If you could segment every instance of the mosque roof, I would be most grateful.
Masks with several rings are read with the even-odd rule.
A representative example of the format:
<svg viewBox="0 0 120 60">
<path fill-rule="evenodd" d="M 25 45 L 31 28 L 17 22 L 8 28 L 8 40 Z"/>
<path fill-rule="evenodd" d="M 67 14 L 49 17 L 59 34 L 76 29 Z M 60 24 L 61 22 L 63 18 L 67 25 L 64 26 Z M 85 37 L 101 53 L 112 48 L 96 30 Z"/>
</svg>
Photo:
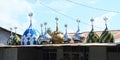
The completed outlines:
<svg viewBox="0 0 120 60">
<path fill-rule="evenodd" d="M 22 36 L 21 41 L 21 45 L 36 45 L 38 43 L 37 40 L 39 35 L 38 31 L 33 28 L 32 25 L 32 20 L 30 19 L 30 24 L 29 28 L 25 30 L 24 34 Z M 29 15 L 30 17 L 31 18 L 33 14 L 31 12 Z"/>
</svg>

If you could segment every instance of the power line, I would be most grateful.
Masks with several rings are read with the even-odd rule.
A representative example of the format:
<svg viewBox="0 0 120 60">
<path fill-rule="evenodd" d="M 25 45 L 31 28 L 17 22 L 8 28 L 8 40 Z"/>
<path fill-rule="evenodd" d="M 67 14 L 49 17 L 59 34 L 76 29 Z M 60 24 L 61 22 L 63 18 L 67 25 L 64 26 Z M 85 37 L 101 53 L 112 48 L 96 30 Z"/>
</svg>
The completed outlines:
<svg viewBox="0 0 120 60">
<path fill-rule="evenodd" d="M 106 9 L 99 8 L 93 7 L 83 4 L 69 0 L 65 0 L 72 3 L 78 5 L 92 9 L 98 10 L 101 11 L 111 12 L 120 13 L 119 11 L 106 10 Z"/>
<path fill-rule="evenodd" d="M 41 5 L 48 8 L 53 11 L 66 17 L 72 20 L 76 20 L 76 19 L 72 17 L 60 12 L 55 9 L 52 8 L 48 6 L 47 5 L 40 2 Z M 83 24 L 88 26 L 92 26 L 91 25 L 82 21 L 80 22 Z M 101 27 L 93 26 L 100 29 L 101 29 Z"/>
</svg>

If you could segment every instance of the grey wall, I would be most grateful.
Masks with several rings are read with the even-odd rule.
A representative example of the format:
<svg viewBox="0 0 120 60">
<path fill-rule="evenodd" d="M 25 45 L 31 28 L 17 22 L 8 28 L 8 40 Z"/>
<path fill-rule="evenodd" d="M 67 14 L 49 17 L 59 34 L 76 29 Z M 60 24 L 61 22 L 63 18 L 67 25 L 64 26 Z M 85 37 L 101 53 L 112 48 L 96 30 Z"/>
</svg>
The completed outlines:
<svg viewBox="0 0 120 60">
<path fill-rule="evenodd" d="M 0 60 L 17 60 L 17 48 L 0 48 Z"/>
<path fill-rule="evenodd" d="M 10 35 L 10 32 L 8 32 L 0 28 L 0 45 L 3 44 L 7 44 L 7 41 Z"/>
<path fill-rule="evenodd" d="M 106 47 L 90 47 L 89 50 L 89 60 L 106 60 L 106 54 L 107 56 L 106 51 Z"/>
<path fill-rule="evenodd" d="M 16 59 L 21 60 L 43 60 L 43 57 L 42 48 L 18 48 L 18 58 Z"/>
</svg>

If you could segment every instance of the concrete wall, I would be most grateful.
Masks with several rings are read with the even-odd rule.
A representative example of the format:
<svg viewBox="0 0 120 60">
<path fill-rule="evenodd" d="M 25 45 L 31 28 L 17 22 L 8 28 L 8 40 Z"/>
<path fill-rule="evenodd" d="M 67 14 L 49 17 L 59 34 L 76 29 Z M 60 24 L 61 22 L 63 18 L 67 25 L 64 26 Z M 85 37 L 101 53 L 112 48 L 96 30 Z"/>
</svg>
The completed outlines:
<svg viewBox="0 0 120 60">
<path fill-rule="evenodd" d="M 107 53 L 106 55 L 106 47 L 90 47 L 89 50 L 89 60 L 107 60 L 106 57 Z"/>
<path fill-rule="evenodd" d="M 43 56 L 42 49 L 40 48 L 18 48 L 18 55 L 17 59 L 20 60 L 43 60 Z"/>
<path fill-rule="evenodd" d="M 0 48 L 0 60 L 17 60 L 17 48 Z"/>
<path fill-rule="evenodd" d="M 3 50 L 4 51 L 1 47 L 0 49 L 0 60 L 3 60 L 3 52 L 4 54 Z"/>
</svg>

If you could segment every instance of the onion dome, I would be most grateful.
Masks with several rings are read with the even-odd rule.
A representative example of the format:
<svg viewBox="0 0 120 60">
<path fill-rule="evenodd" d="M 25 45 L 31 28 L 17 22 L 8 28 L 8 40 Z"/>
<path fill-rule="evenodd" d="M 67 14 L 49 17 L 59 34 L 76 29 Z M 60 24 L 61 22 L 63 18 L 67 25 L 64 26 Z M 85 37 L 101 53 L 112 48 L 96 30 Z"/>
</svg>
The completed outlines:
<svg viewBox="0 0 120 60">
<path fill-rule="evenodd" d="M 12 43 L 11 40 L 12 42 L 14 35 L 13 37 L 12 28 L 10 28 L 11 32 L 11 34 L 8 39 L 7 44 L 8 45 L 12 45 Z"/>
<path fill-rule="evenodd" d="M 94 33 L 93 24 L 94 19 L 91 19 L 92 25 L 92 29 L 90 33 L 88 35 L 86 40 L 88 40 L 85 42 L 90 43 L 97 43 L 99 41 L 99 37 L 96 33 L 95 31 Z"/>
<path fill-rule="evenodd" d="M 20 45 L 20 40 L 19 36 L 15 33 L 14 37 L 11 31 L 11 35 L 8 40 L 8 45 Z M 17 27 L 14 28 L 17 29 Z"/>
<path fill-rule="evenodd" d="M 84 35 L 80 34 L 80 31 L 79 26 L 80 20 L 77 20 L 78 25 L 78 29 L 75 34 L 74 33 L 73 39 L 75 43 L 82 42 L 83 42 L 83 41 L 85 37 Z"/>
<path fill-rule="evenodd" d="M 71 39 L 72 38 L 68 35 L 67 30 L 67 25 L 65 23 L 66 32 L 65 32 L 63 40 L 64 40 L 64 43 L 70 43 Z"/>
<path fill-rule="evenodd" d="M 41 27 L 41 34 L 38 39 L 38 44 L 46 44 L 50 43 L 51 37 L 48 33 L 47 34 L 46 27 L 47 23 L 44 23 L 45 27 L 45 33 L 43 35 L 42 28 L 42 24 Z"/>
<path fill-rule="evenodd" d="M 33 13 L 31 13 L 29 14 L 30 20 L 30 25 L 28 29 L 26 29 L 26 30 L 22 36 L 21 41 L 21 45 L 36 45 L 38 43 L 37 40 L 39 35 L 37 30 L 33 29 L 32 25 L 32 21 L 31 18 L 33 15 Z"/>
<path fill-rule="evenodd" d="M 113 43 L 114 42 L 114 38 L 113 34 L 109 31 L 108 30 L 106 21 L 109 19 L 105 17 L 105 19 L 104 17 L 106 27 L 104 31 L 102 33 L 99 40 L 100 43 Z"/>
<path fill-rule="evenodd" d="M 58 22 L 57 24 L 58 18 L 55 18 L 56 22 L 56 31 L 53 32 L 52 41 L 53 44 L 59 44 L 63 43 L 63 33 L 59 31 L 58 26 Z"/>
</svg>

